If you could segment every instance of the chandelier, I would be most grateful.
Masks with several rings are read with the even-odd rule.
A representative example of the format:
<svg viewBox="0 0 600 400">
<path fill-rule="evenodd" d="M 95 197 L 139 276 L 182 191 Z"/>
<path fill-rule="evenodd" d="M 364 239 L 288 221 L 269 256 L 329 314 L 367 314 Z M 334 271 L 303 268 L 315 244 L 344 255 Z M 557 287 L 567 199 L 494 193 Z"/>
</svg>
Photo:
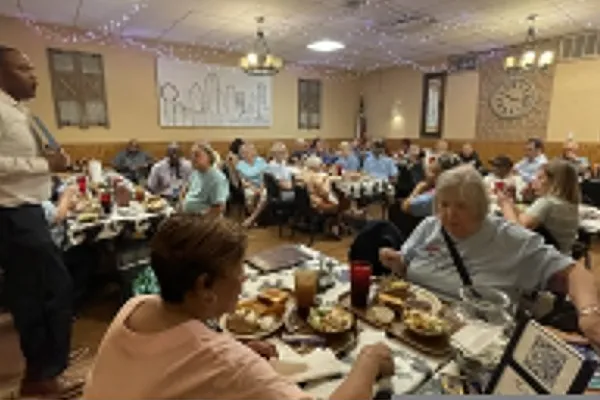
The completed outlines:
<svg viewBox="0 0 600 400">
<path fill-rule="evenodd" d="M 548 69 L 554 62 L 555 54 L 553 50 L 546 50 L 538 54 L 535 49 L 536 37 L 536 33 L 535 22 L 537 18 L 537 15 L 531 15 L 526 19 L 529 23 L 529 27 L 527 31 L 523 52 L 519 57 L 512 55 L 507 56 L 504 61 L 504 68 L 507 72 L 524 71 L 530 71 L 536 69 L 544 71 Z"/>
<path fill-rule="evenodd" d="M 271 54 L 263 31 L 261 27 L 264 22 L 264 17 L 258 17 L 256 20 L 258 25 L 255 42 L 251 51 L 246 55 L 240 59 L 240 68 L 247 74 L 253 76 L 271 76 L 276 74 L 282 69 L 284 64 L 282 59 Z"/>
</svg>

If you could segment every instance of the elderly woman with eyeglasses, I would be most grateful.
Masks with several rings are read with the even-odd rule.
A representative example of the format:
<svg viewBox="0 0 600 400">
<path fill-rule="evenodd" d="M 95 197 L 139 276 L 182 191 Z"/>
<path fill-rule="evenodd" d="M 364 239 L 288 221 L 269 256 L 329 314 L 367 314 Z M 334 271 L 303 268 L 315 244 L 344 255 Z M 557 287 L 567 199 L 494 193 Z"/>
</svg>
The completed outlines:
<svg viewBox="0 0 600 400">
<path fill-rule="evenodd" d="M 122 307 L 105 334 L 84 390 L 83 399 L 253 399 L 277 400 L 313 398 L 296 385 L 277 373 L 265 358 L 276 357 L 276 352 L 265 342 L 243 344 L 228 333 L 221 333 L 212 329 L 210 322 L 234 311 L 245 279 L 244 262 L 248 238 L 244 230 L 239 224 L 221 217 L 212 218 L 195 214 L 174 215 L 161 225 L 151 243 L 151 264 L 160 286 L 160 295 L 139 296 L 132 299 Z M 348 376 L 332 394 L 330 398 L 338 400 L 369 399 L 373 397 L 373 386 L 379 376 L 391 376 L 394 368 L 390 348 L 380 343 L 363 348 Z"/>
<path fill-rule="evenodd" d="M 516 299 L 520 295 L 547 288 L 568 293 L 579 312 L 579 325 L 583 333 L 596 344 L 600 344 L 600 303 L 593 275 L 580 264 L 551 246 L 546 245 L 541 236 L 519 225 L 489 213 L 490 205 L 487 188 L 478 172 L 470 166 L 461 166 L 445 172 L 438 178 L 434 202 L 435 212 L 418 226 L 401 248 L 400 252 L 388 248 L 380 249 L 380 259 L 384 265 L 414 282 L 447 297 L 456 298 L 463 284 L 443 233 L 447 232 L 447 238 L 456 249 L 475 286 L 490 286 L 502 290 Z"/>
<path fill-rule="evenodd" d="M 253 144 L 246 143 L 240 147 L 240 151 L 241 159 L 237 162 L 236 167 L 237 172 L 243 187 L 247 210 L 252 214 L 243 222 L 243 226 L 247 228 L 254 226 L 257 220 L 266 207 L 267 203 L 267 194 L 264 185 L 263 176 L 266 171 L 268 165 L 264 159 L 257 155 L 256 149 Z"/>
</svg>

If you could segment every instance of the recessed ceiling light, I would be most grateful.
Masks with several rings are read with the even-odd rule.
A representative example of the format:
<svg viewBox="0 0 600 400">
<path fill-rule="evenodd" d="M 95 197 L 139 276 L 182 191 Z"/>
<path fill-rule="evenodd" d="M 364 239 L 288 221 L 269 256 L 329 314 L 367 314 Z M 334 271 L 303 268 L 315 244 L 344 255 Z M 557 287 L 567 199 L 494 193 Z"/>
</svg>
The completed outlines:
<svg viewBox="0 0 600 400">
<path fill-rule="evenodd" d="M 340 50 L 346 47 L 344 44 L 340 42 L 329 40 L 320 40 L 307 45 L 308 49 L 319 52 L 332 52 Z"/>
</svg>

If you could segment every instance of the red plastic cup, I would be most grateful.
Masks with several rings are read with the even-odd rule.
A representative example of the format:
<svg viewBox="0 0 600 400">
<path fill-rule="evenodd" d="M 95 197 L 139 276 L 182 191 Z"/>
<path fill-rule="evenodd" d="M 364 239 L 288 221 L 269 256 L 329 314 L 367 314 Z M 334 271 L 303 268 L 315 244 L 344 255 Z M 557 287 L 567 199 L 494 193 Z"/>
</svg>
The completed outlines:
<svg viewBox="0 0 600 400">
<path fill-rule="evenodd" d="M 371 283 L 372 269 L 371 265 L 365 261 L 353 261 L 350 266 L 351 299 L 352 306 L 358 308 L 366 308 L 368 304 Z"/>
<path fill-rule="evenodd" d="M 102 207 L 105 214 L 110 214 L 110 213 L 112 209 L 112 197 L 110 193 L 111 192 L 105 191 L 100 194 L 100 203 Z"/>
<path fill-rule="evenodd" d="M 79 176 L 78 176 L 76 181 L 80 192 L 82 194 L 86 194 L 87 192 L 87 178 L 85 175 L 81 175 Z"/>
</svg>

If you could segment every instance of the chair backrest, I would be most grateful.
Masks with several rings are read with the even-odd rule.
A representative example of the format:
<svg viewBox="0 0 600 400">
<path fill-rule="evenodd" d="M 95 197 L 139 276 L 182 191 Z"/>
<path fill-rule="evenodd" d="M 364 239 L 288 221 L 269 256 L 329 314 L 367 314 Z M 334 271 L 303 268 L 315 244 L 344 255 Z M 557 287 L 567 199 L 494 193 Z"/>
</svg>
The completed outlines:
<svg viewBox="0 0 600 400">
<path fill-rule="evenodd" d="M 398 172 L 396 184 L 396 195 L 401 198 L 408 197 L 414 188 L 416 184 L 414 180 L 413 176 L 409 168 L 406 164 L 398 164 Z"/>
<path fill-rule="evenodd" d="M 270 173 L 264 173 L 263 178 L 267 194 L 269 200 L 274 199 L 276 200 L 280 198 L 281 193 L 281 189 L 275 177 Z"/>
<path fill-rule="evenodd" d="M 306 212 L 311 210 L 311 205 L 310 196 L 307 188 L 304 184 L 294 183 L 294 206 L 296 212 L 299 213 Z"/>
<path fill-rule="evenodd" d="M 413 181 L 415 185 L 425 179 L 425 171 L 422 160 L 421 162 L 414 164 L 409 168 Z"/>
</svg>

